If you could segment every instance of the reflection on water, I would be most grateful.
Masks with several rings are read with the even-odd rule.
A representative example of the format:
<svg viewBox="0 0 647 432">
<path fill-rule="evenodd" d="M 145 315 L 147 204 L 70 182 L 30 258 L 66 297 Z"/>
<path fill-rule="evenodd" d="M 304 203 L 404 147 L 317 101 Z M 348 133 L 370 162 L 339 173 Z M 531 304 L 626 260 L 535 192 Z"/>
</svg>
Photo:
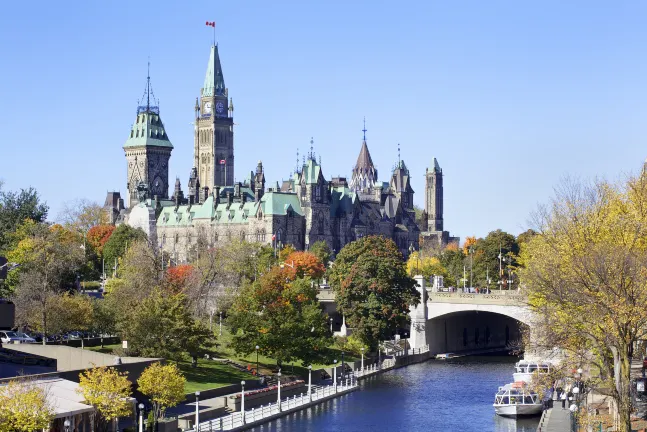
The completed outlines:
<svg viewBox="0 0 647 432">
<path fill-rule="evenodd" d="M 253 431 L 274 432 L 301 431 L 307 432 L 398 431 L 535 432 L 539 417 L 517 420 L 495 416 L 492 404 L 498 386 L 511 382 L 514 358 L 481 357 L 448 361 L 430 361 L 389 372 L 363 382 L 361 390 L 285 417 L 253 429 Z"/>
</svg>

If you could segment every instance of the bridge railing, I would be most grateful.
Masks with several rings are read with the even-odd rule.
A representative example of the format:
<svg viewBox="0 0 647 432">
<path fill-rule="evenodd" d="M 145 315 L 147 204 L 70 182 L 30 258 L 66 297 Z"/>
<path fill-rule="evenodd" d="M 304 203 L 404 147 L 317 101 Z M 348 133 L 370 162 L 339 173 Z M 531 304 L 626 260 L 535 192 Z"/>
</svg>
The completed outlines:
<svg viewBox="0 0 647 432">
<path fill-rule="evenodd" d="M 523 304 L 527 302 L 527 297 L 523 294 L 516 291 L 496 291 L 498 292 L 484 293 L 443 292 L 428 292 L 428 302 L 461 303 L 484 304 L 491 304 L 514 305 Z"/>
</svg>

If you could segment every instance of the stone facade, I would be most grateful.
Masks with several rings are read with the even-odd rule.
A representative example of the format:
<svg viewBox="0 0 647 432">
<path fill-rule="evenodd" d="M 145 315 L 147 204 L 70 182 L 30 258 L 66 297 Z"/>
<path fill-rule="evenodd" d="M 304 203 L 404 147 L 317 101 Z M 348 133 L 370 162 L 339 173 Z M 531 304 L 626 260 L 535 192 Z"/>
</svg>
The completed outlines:
<svg viewBox="0 0 647 432">
<path fill-rule="evenodd" d="M 447 243 L 450 238 L 442 229 L 442 171 L 431 182 L 428 175 L 426 198 L 433 194 L 435 201 L 427 203 L 426 211 L 433 216 L 433 226 L 441 230 L 423 233 L 416 223 L 409 169 L 401 159 L 392 171 L 389 182 L 378 182 L 378 172 L 371 158 L 365 134 L 349 186 L 345 178 L 326 179 L 312 149 L 292 177 L 281 186 L 266 188 L 264 170 L 261 161 L 243 182 L 234 182 L 233 106 L 225 86 L 217 46 L 212 46 L 205 81 L 195 107 L 194 167 L 190 171 L 185 196 L 180 179 L 176 179 L 172 197 L 168 198 L 169 177 L 168 162 L 173 148 L 163 127 L 157 107 L 141 106 L 124 148 L 128 165 L 129 208 L 125 209 L 115 192 L 105 202 L 113 223 L 124 222 L 144 230 L 151 241 L 180 262 L 193 259 L 201 247 L 236 240 L 265 243 L 275 246 L 290 244 L 301 251 L 318 241 L 326 241 L 333 251 L 337 252 L 350 242 L 367 235 L 380 235 L 393 239 L 404 256 L 419 248 L 420 234 L 433 236 L 440 232 L 439 242 Z"/>
</svg>

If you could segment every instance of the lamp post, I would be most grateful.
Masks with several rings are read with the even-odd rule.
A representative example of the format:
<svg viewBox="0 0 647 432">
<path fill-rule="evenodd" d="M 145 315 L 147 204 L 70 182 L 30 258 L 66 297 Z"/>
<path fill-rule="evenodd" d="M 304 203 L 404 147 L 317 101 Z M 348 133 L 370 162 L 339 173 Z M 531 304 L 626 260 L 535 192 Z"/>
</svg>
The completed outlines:
<svg viewBox="0 0 647 432">
<path fill-rule="evenodd" d="M 280 382 L 281 376 L 281 371 L 280 368 L 277 374 L 278 392 L 277 402 L 279 413 L 281 410 L 281 380 Z"/>
<path fill-rule="evenodd" d="M 473 255 L 474 251 L 473 247 L 470 247 L 469 249 L 470 261 L 470 292 L 473 287 Z"/>
<path fill-rule="evenodd" d="M 345 365 L 344 358 L 345 352 L 343 351 L 341 352 L 342 366 L 342 375 L 341 373 L 342 379 L 342 384 L 344 383 L 345 377 Z"/>
<path fill-rule="evenodd" d="M 196 404 L 195 417 L 195 430 L 197 431 L 199 427 L 199 401 L 200 391 L 196 391 L 195 394 L 196 398 L 195 402 Z"/>
<path fill-rule="evenodd" d="M 144 405 L 143 403 L 139 403 L 138 407 L 139 409 L 139 432 L 143 432 L 143 419 Z"/>
<path fill-rule="evenodd" d="M 310 402 L 312 401 L 311 386 L 312 365 L 309 365 L 308 368 L 309 373 L 308 388 L 308 398 Z"/>
<path fill-rule="evenodd" d="M 364 370 L 364 347 L 361 347 L 361 367 L 362 373 Z"/>
<path fill-rule="evenodd" d="M 333 319 L 331 316 L 330 321 L 330 329 L 332 335 L 333 332 Z"/>
<path fill-rule="evenodd" d="M 245 424 L 245 404 L 244 406 L 245 398 L 245 393 L 244 389 L 245 385 L 245 381 L 243 379 L 241 382 L 241 407 L 242 423 Z"/>
<path fill-rule="evenodd" d="M 257 359 L 256 363 L 256 374 L 258 377 L 259 373 L 259 345 L 256 345 L 255 347 L 256 351 L 256 355 Z"/>
<path fill-rule="evenodd" d="M 336 369 L 337 365 L 337 361 L 336 359 L 332 362 L 334 363 L 333 374 L 333 385 L 335 393 L 336 393 L 337 385 L 337 376 Z"/>
<path fill-rule="evenodd" d="M 64 422 L 64 424 L 65 432 L 69 432 L 69 430 L 71 423 L 69 419 L 66 419 Z"/>
<path fill-rule="evenodd" d="M 378 369 L 381 369 L 381 343 L 378 343 Z"/>
</svg>

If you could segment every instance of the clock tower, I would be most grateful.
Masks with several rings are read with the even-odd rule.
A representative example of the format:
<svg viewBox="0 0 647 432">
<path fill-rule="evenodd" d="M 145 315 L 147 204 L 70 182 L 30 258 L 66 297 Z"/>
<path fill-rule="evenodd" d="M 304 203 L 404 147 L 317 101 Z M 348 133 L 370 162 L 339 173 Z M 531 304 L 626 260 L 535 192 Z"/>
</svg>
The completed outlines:
<svg viewBox="0 0 647 432">
<path fill-rule="evenodd" d="M 228 90 L 225 86 L 217 45 L 212 45 L 204 83 L 200 96 L 196 101 L 195 112 L 194 163 L 202 186 L 213 190 L 214 186 L 232 186 L 234 182 L 234 154 L 233 131 L 233 104 L 228 97 Z"/>
<path fill-rule="evenodd" d="M 169 169 L 168 165 L 173 147 L 167 134 L 160 116 L 159 107 L 153 95 L 150 83 L 150 76 L 148 76 L 144 95 L 138 104 L 136 120 L 132 127 L 128 138 L 123 147 L 127 161 L 127 176 L 128 206 L 133 207 L 144 199 L 157 197 L 161 199 L 168 199 L 169 177 Z"/>
</svg>

